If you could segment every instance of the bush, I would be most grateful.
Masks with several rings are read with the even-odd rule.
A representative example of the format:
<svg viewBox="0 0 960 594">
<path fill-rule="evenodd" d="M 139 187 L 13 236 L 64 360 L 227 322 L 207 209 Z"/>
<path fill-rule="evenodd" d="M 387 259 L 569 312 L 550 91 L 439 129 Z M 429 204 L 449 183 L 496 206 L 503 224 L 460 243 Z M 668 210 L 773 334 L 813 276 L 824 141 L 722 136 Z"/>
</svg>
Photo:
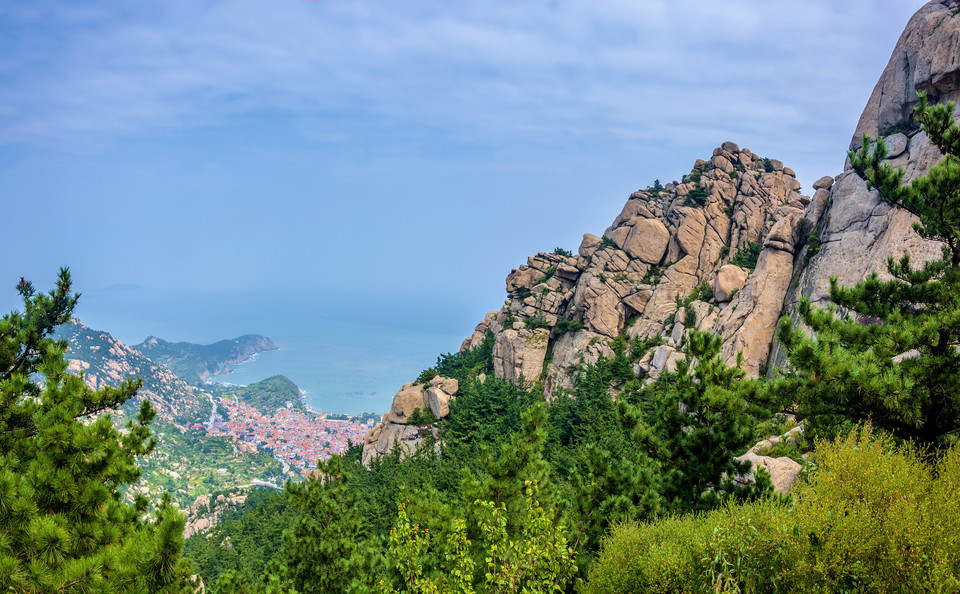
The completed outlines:
<svg viewBox="0 0 960 594">
<path fill-rule="evenodd" d="M 752 271 L 755 269 L 759 256 L 762 250 L 762 244 L 748 241 L 746 245 L 740 248 L 733 258 L 730 259 L 729 263 Z"/>
<path fill-rule="evenodd" d="M 808 248 L 804 258 L 805 262 L 807 262 L 820 251 L 821 245 L 821 240 L 819 234 L 814 230 L 809 233 L 808 238 Z"/>
<path fill-rule="evenodd" d="M 698 186 L 687 193 L 684 197 L 683 206 L 703 206 L 709 196 L 708 192 L 705 188 Z"/>
<path fill-rule="evenodd" d="M 551 252 L 555 255 L 560 255 L 566 257 L 573 257 L 573 253 L 569 251 L 559 247 L 557 247 Z"/>
<path fill-rule="evenodd" d="M 597 562 L 590 572 L 586 592 L 700 592 L 721 591 L 754 592 L 890 592 L 954 592 L 960 589 L 960 502 L 955 494 L 960 490 L 960 447 L 954 445 L 932 464 L 909 446 L 897 445 L 891 438 L 877 435 L 868 427 L 832 443 L 821 442 L 815 456 L 816 468 L 808 482 L 795 486 L 795 507 L 784 506 L 782 498 L 770 498 L 753 503 L 730 505 L 709 513 L 644 524 L 625 524 L 617 527 L 605 541 Z"/>
</svg>

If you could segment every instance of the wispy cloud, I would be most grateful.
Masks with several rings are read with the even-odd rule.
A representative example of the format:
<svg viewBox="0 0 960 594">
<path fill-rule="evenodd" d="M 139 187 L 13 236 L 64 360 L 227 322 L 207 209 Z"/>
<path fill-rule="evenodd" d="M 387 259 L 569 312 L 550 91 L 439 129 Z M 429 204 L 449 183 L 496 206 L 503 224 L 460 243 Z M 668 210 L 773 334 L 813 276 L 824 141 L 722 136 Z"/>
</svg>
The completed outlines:
<svg viewBox="0 0 960 594">
<path fill-rule="evenodd" d="M 464 2 L 351 3 L 242 0 L 169 0 L 151 3 L 107 1 L 81 6 L 55 2 L 14 2 L 0 10 L 0 25 L 8 34 L 0 47 L 0 139 L 6 144 L 86 145 L 198 127 L 227 125 L 233 117 L 251 113 L 276 113 L 302 120 L 304 136 L 316 137 L 321 121 L 330 138 L 349 133 L 350 122 L 416 122 L 436 126 L 457 139 L 506 138 L 522 132 L 525 142 L 549 142 L 562 135 L 648 139 L 685 130 L 803 125 L 813 118 L 848 118 L 862 106 L 864 81 L 874 81 L 880 70 L 863 72 L 863 63 L 878 64 L 876 53 L 888 54 L 892 40 L 869 32 L 900 30 L 907 14 L 921 5 L 918 1 L 766 3 L 742 0 L 723 3 L 607 0 L 581 1 L 530 0 L 499 4 Z"/>
</svg>

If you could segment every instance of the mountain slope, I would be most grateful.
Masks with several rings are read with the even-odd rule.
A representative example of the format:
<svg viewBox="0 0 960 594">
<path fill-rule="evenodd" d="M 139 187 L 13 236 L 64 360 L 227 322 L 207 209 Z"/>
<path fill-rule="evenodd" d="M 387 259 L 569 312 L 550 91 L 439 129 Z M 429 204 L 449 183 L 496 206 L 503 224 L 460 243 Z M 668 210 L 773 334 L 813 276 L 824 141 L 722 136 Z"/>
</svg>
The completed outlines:
<svg viewBox="0 0 960 594">
<path fill-rule="evenodd" d="M 208 345 L 200 345 L 186 342 L 172 343 L 153 336 L 149 337 L 142 343 L 133 347 L 135 351 L 155 362 L 168 368 L 190 385 L 201 385 L 209 376 L 227 372 L 229 365 L 240 363 L 264 351 L 277 350 L 277 346 L 269 339 L 259 335 L 249 334 L 230 340 L 224 340 Z"/>
<path fill-rule="evenodd" d="M 149 399 L 158 413 L 158 418 L 182 428 L 191 424 L 204 421 L 210 410 L 208 397 L 182 380 L 169 370 L 143 356 L 106 332 L 91 330 L 75 318 L 71 323 L 59 327 L 57 331 L 58 337 L 67 341 L 68 349 L 66 354 L 71 372 L 78 373 L 83 372 L 86 383 L 95 389 L 106 385 L 115 386 L 130 376 L 143 378 L 143 386 L 136 397 L 123 406 L 123 412 L 135 411 L 142 399 Z"/>
</svg>

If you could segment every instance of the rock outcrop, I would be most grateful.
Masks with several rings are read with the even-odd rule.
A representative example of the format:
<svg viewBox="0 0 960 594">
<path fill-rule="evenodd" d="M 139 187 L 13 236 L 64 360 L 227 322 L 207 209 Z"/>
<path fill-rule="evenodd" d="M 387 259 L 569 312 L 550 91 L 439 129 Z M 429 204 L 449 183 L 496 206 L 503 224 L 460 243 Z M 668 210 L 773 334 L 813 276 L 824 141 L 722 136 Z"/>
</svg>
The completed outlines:
<svg viewBox="0 0 960 594">
<path fill-rule="evenodd" d="M 600 356 L 613 356 L 609 343 L 620 335 L 641 341 L 660 335 L 665 345 L 637 368 L 652 377 L 676 363 L 685 328 L 675 326 L 679 298 L 699 314 L 698 327 L 723 334 L 726 357 L 733 362 L 739 349 L 744 351 L 746 369 L 755 375 L 764 364 L 794 267 L 795 255 L 806 240 L 811 221 L 803 217 L 812 200 L 800 194 L 800 185 L 789 168 L 728 142 L 715 150 L 709 160 L 698 160 L 689 175 L 660 189 L 650 188 L 633 193 L 619 215 L 600 237 L 586 233 L 576 255 L 539 253 L 506 277 L 507 300 L 499 311 L 489 313 L 462 346 L 462 350 L 478 345 L 487 331 L 495 332 L 494 365 L 496 376 L 510 380 L 543 381 L 549 397 L 572 386 L 572 374 L 578 365 L 596 362 Z M 752 249 L 761 249 L 756 272 L 746 255 Z"/>
<path fill-rule="evenodd" d="M 908 181 L 927 172 L 943 156 L 914 121 L 913 108 L 917 103 L 917 91 L 926 91 L 932 102 L 960 101 L 960 20 L 958 2 L 953 0 L 928 2 L 910 20 L 864 110 L 850 144 L 850 150 L 862 147 L 864 134 L 883 137 L 890 150 L 889 161 L 894 167 L 903 167 Z M 829 278 L 835 276 L 842 285 L 852 285 L 874 271 L 885 277 L 888 256 L 898 258 L 908 251 L 915 264 L 941 257 L 941 246 L 935 242 L 923 240 L 912 228 L 916 217 L 883 203 L 849 167 L 848 160 L 844 172 L 832 178 L 823 178 L 814 185 L 816 193 L 806 216 L 818 223 L 815 232 L 821 245 L 794 281 L 788 293 L 785 312 L 796 319 L 796 307 L 801 297 L 808 297 L 814 304 L 825 305 L 829 300 Z M 785 355 L 777 344 L 773 353 L 773 363 L 783 366 Z"/>
<path fill-rule="evenodd" d="M 391 453 L 394 448 L 399 448 L 401 458 L 413 453 L 429 435 L 435 441 L 439 435 L 433 422 L 423 422 L 443 418 L 449 415 L 451 400 L 455 398 L 459 388 L 457 380 L 438 376 L 425 383 L 407 382 L 394 397 L 391 410 L 383 415 L 380 423 L 370 430 L 365 437 L 362 458 L 363 464 L 368 465 L 374 458 Z"/>
<path fill-rule="evenodd" d="M 770 448 L 781 441 L 795 443 L 803 431 L 802 427 L 797 426 L 781 436 L 775 436 L 758 443 L 744 454 L 735 459 L 740 462 L 750 462 L 751 470 L 746 474 L 735 477 L 735 482 L 744 486 L 755 483 L 755 474 L 758 468 L 763 467 L 769 474 L 776 493 L 787 494 L 800 474 L 802 466 L 790 457 L 772 457 L 763 454 Z"/>
<path fill-rule="evenodd" d="M 762 374 L 770 362 L 783 365 L 783 355 L 773 343 L 779 318 L 784 314 L 796 316 L 796 305 L 802 295 L 821 305 L 829 299 L 829 278 L 836 275 L 842 284 L 854 284 L 873 271 L 884 271 L 887 258 L 909 252 L 917 262 L 940 256 L 940 245 L 922 239 L 912 230 L 913 216 L 882 203 L 849 168 L 838 176 L 817 179 L 813 198 L 801 195 L 792 169 L 727 141 L 680 181 L 633 192 L 620 214 L 601 235 L 585 234 L 576 256 L 539 253 L 506 277 L 507 300 L 498 312 L 490 312 L 461 349 L 476 347 L 488 330 L 497 334 L 494 350 L 496 376 L 512 380 L 543 381 L 548 397 L 571 387 L 574 369 L 611 354 L 610 344 L 618 335 L 645 340 L 659 335 L 664 345 L 640 359 L 636 371 L 653 377 L 676 360 L 685 328 L 676 329 L 678 301 L 715 315 L 707 325 L 700 316 L 696 327 L 719 334 L 724 340 L 723 356 L 732 363 L 742 351 L 744 369 L 754 376 Z M 960 100 L 960 8 L 956 0 L 929 2 L 911 19 L 858 124 L 850 148 L 861 146 L 863 134 L 884 137 L 890 149 L 890 163 L 906 169 L 908 179 L 926 172 L 942 156 L 913 121 L 917 90 L 927 91 L 933 101 Z M 752 249 L 760 251 L 754 262 L 742 256 Z"/>
<path fill-rule="evenodd" d="M 887 259 L 909 252 L 916 263 L 939 257 L 941 246 L 921 239 L 913 229 L 914 217 L 882 202 L 848 166 L 839 176 L 825 176 L 813 183 L 814 196 L 803 196 L 793 171 L 776 159 L 762 157 L 727 141 L 679 181 L 635 191 L 611 225 L 600 235 L 586 233 L 576 253 L 538 253 L 506 277 L 507 298 L 500 310 L 490 312 L 461 346 L 461 351 L 479 346 L 489 332 L 494 334 L 494 374 L 508 380 L 541 381 L 548 399 L 571 389 L 577 368 L 614 355 L 612 346 L 621 337 L 648 350 L 633 354 L 637 376 L 651 379 L 676 367 L 689 328 L 714 332 L 724 339 L 723 356 L 732 364 L 742 352 L 742 367 L 753 376 L 761 375 L 772 365 L 784 366 L 784 356 L 774 339 L 778 321 L 785 314 L 797 319 L 797 303 L 804 296 L 823 306 L 829 299 L 829 279 L 836 276 L 842 285 L 853 285 L 875 271 L 884 273 Z M 859 121 L 849 148 L 861 147 L 864 133 L 885 138 L 892 166 L 905 168 L 908 180 L 925 173 L 942 157 L 913 119 L 917 91 L 926 91 L 933 102 L 960 101 L 960 3 L 956 0 L 934 0 L 922 7 L 909 22 Z M 381 453 L 412 431 L 400 422 L 386 440 L 368 439 Z M 771 468 L 792 465 L 782 460 L 764 460 L 762 456 L 751 461 Z"/>
</svg>

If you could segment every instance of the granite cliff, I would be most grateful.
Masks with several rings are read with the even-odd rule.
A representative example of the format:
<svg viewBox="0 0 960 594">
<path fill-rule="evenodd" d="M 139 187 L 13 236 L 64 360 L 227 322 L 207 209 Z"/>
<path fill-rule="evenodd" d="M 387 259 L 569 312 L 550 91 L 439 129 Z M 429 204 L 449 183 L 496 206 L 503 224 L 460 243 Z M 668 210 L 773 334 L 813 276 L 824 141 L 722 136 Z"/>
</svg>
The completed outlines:
<svg viewBox="0 0 960 594">
<path fill-rule="evenodd" d="M 652 345 L 633 369 L 638 377 L 653 378 L 676 365 L 688 327 L 711 331 L 724 338 L 724 357 L 732 364 L 742 352 L 742 367 L 756 377 L 785 362 L 774 334 L 781 315 L 796 317 L 796 304 L 804 296 L 821 305 L 829 300 L 829 278 L 836 275 L 842 284 L 854 284 L 873 271 L 885 271 L 887 258 L 909 252 L 918 262 L 939 256 L 940 246 L 921 239 L 912 228 L 913 216 L 882 202 L 847 165 L 842 173 L 813 182 L 814 196 L 803 196 L 793 170 L 774 159 L 764 157 L 726 141 L 706 159 L 698 160 L 682 180 L 633 192 L 611 225 L 599 235 L 586 233 L 576 254 L 538 253 L 506 277 L 507 298 L 499 310 L 489 312 L 461 346 L 461 352 L 479 346 L 487 332 L 495 333 L 494 366 L 497 377 L 524 382 L 542 381 L 547 398 L 557 397 L 570 388 L 577 368 L 613 355 L 612 344 L 619 336 Z M 848 149 L 861 147 L 864 134 L 886 139 L 892 165 L 905 168 L 909 178 L 926 173 L 942 156 L 912 119 L 917 91 L 926 91 L 933 102 L 960 101 L 960 7 L 957 0 L 932 1 L 921 8 L 908 24 L 868 102 Z M 365 460 L 388 449 L 382 436 L 396 434 L 395 419 L 387 414 L 365 443 Z"/>
</svg>

